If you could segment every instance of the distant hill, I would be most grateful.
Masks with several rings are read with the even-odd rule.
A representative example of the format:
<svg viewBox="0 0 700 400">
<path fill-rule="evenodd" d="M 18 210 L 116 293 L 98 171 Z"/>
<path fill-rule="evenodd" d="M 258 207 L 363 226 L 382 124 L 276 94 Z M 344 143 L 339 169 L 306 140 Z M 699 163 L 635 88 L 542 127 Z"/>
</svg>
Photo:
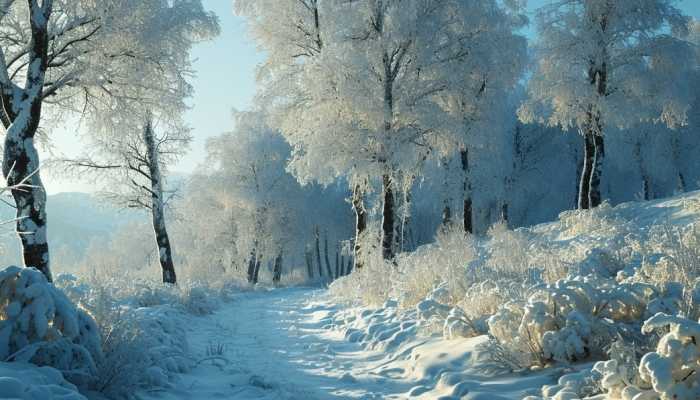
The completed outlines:
<svg viewBox="0 0 700 400">
<path fill-rule="evenodd" d="M 76 255 L 81 256 L 91 241 L 96 238 L 109 238 L 114 230 L 121 225 L 142 218 L 141 212 L 134 210 L 122 210 L 107 201 L 92 194 L 73 192 L 67 192 L 48 196 L 47 203 L 47 209 L 49 225 L 48 235 L 52 251 L 63 249 Z M 14 224 L 8 224 L 0 228 L 0 261 L 2 265 L 19 262 L 19 249 L 17 237 L 14 233 Z M 9 206 L 0 204 L 0 215 L 3 221 L 11 220 L 14 216 L 14 210 Z"/>
</svg>

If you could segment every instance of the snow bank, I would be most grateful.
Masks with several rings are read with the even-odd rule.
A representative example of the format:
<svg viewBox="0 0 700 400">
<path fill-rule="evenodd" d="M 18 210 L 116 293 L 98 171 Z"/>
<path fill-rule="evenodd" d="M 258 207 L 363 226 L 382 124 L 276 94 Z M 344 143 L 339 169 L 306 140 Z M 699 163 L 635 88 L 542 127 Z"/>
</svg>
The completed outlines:
<svg viewBox="0 0 700 400">
<path fill-rule="evenodd" d="M 30 362 L 37 365 L 46 365 L 60 369 L 66 377 L 74 383 L 87 384 L 96 374 L 95 362 L 100 361 L 102 356 L 98 328 L 92 317 L 83 310 L 78 308 L 59 290 L 47 282 L 43 274 L 35 269 L 12 266 L 0 271 L 0 339 L 0 360 Z"/>
<path fill-rule="evenodd" d="M 390 272 L 382 271 L 376 266 L 354 273 L 331 286 L 331 292 L 336 298 L 363 306 L 336 321 L 335 327 L 345 331 L 348 338 L 372 348 L 393 349 L 441 333 L 446 343 L 456 340 L 482 340 L 478 357 L 489 372 L 508 373 L 521 371 L 534 376 L 567 365 L 578 365 L 576 373 L 562 376 L 558 383 L 527 393 L 535 398 L 571 399 L 576 398 L 667 399 L 699 399 L 697 336 L 695 330 L 700 313 L 700 192 L 694 192 L 670 199 L 652 202 L 624 204 L 613 208 L 606 204 L 594 210 L 564 212 L 557 222 L 514 231 L 496 225 L 485 238 L 466 238 L 456 232 L 449 233 L 455 238 L 421 248 L 413 255 L 398 257 L 398 267 L 385 266 Z M 364 297 L 365 288 L 372 288 L 373 299 Z M 649 331 L 660 332 L 661 336 L 649 335 Z M 445 261 L 445 253 L 456 257 Z M 459 255 L 459 247 L 468 248 Z M 465 371 L 472 367 L 462 364 Z"/>
<path fill-rule="evenodd" d="M 38 367 L 32 364 L 14 362 L 12 363 L 6 363 L 0 362 L 0 398 L 5 398 L 21 400 L 87 400 L 84 396 L 78 393 L 76 387 L 66 381 L 60 372 L 50 367 Z"/>
</svg>

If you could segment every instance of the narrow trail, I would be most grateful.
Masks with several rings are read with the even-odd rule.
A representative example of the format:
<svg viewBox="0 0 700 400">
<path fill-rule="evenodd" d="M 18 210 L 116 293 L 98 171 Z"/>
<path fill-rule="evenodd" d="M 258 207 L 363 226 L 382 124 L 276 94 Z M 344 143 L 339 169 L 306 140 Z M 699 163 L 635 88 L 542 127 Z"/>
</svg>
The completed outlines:
<svg viewBox="0 0 700 400">
<path fill-rule="evenodd" d="M 140 396 L 149 399 L 346 399 L 384 399 L 398 398 L 410 388 L 410 383 L 394 380 L 373 372 L 384 355 L 362 349 L 359 344 L 347 342 L 339 333 L 324 328 L 326 318 L 334 307 L 323 299 L 324 291 L 294 288 L 242 294 L 212 315 L 204 317 L 192 317 L 187 328 L 191 354 L 200 361 L 190 373 L 182 376 L 172 389 Z M 224 349 L 220 357 L 211 355 L 217 347 Z"/>
</svg>

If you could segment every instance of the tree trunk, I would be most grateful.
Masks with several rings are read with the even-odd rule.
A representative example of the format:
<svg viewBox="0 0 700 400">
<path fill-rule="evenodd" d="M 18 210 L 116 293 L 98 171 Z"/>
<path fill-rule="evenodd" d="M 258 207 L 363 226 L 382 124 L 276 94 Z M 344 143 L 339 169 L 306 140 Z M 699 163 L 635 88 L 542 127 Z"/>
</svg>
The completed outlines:
<svg viewBox="0 0 700 400">
<path fill-rule="evenodd" d="M 335 277 L 336 279 L 340 277 L 342 273 L 341 267 L 340 264 L 340 252 L 338 246 L 336 246 L 335 261 Z"/>
<path fill-rule="evenodd" d="M 326 265 L 327 273 L 328 276 L 330 280 L 334 280 L 334 276 L 331 264 L 330 262 L 328 244 L 328 233 L 326 230 L 324 238 L 324 260 Z"/>
<path fill-rule="evenodd" d="M 590 209 L 590 185 L 595 154 L 595 147 L 593 135 L 587 127 L 583 132 L 584 142 L 584 155 L 579 184 L 578 197 L 578 209 Z"/>
<path fill-rule="evenodd" d="M 643 200 L 647 201 L 651 199 L 651 188 L 650 179 L 646 169 L 644 165 L 642 154 L 642 139 L 638 139 L 635 143 L 634 148 L 634 155 L 637 162 L 642 182 L 642 192 Z"/>
<path fill-rule="evenodd" d="M 472 191 L 470 178 L 468 150 L 465 146 L 460 150 L 460 156 L 463 174 L 464 175 L 463 192 L 464 199 L 463 202 L 463 223 L 464 231 L 469 234 L 473 233 L 472 199 L 471 192 Z"/>
<path fill-rule="evenodd" d="M 262 258 L 263 258 L 261 254 L 260 256 L 256 258 L 255 266 L 253 276 L 253 284 L 257 284 L 259 280 L 259 273 L 261 265 Z"/>
<path fill-rule="evenodd" d="M 39 160 L 37 151 L 34 145 L 34 136 L 36 129 L 31 127 L 38 124 L 39 117 L 27 116 L 28 119 L 37 121 L 28 121 L 23 130 L 19 121 L 15 121 L 10 127 L 6 135 L 4 149 L 3 173 L 7 181 L 8 186 L 19 186 L 11 191 L 16 207 L 16 229 L 22 246 L 23 262 L 26 267 L 34 267 L 43 273 L 50 283 L 52 279 L 49 260 L 49 250 L 47 238 L 46 194 L 39 173 Z"/>
<path fill-rule="evenodd" d="M 323 277 L 323 269 L 321 257 L 320 244 L 320 234 L 318 226 L 317 227 L 316 225 L 314 235 L 315 233 L 315 254 L 318 268 L 319 276 L 319 277 Z"/>
<path fill-rule="evenodd" d="M 382 254 L 384 259 L 389 260 L 393 259 L 395 255 L 394 251 L 395 207 L 394 208 L 395 202 L 391 180 L 390 176 L 385 174 L 383 177 L 383 200 L 382 223 Z"/>
<path fill-rule="evenodd" d="M 415 179 L 415 177 L 411 177 L 411 183 L 402 193 L 403 205 L 402 203 L 401 221 L 399 225 L 399 234 L 398 240 L 400 252 L 413 248 L 413 240 L 411 226 L 411 206 L 412 196 L 411 189 L 412 183 Z"/>
<path fill-rule="evenodd" d="M 314 277 L 313 270 L 313 259 L 312 252 L 309 246 L 307 244 L 305 251 L 305 260 L 306 262 L 308 279 L 312 281 Z"/>
<path fill-rule="evenodd" d="M 280 284 L 281 280 L 283 262 L 283 258 L 282 251 L 280 251 L 275 259 L 273 271 L 273 284 L 276 286 Z"/>
<path fill-rule="evenodd" d="M 600 185 L 602 172 L 603 162 L 605 154 L 604 147 L 604 139 L 602 135 L 598 134 L 594 136 L 594 152 L 593 163 L 591 173 L 589 195 L 590 200 L 589 203 L 590 208 L 598 207 L 601 204 L 602 200 Z"/>
<path fill-rule="evenodd" d="M 442 218 L 441 222 L 443 227 L 449 226 L 452 222 L 452 211 L 451 206 L 452 200 L 450 194 L 450 188 L 449 179 L 450 171 L 449 164 L 448 160 L 445 158 L 441 160 L 444 167 L 443 188 L 444 192 L 443 197 L 443 203 Z"/>
<path fill-rule="evenodd" d="M 363 193 L 359 185 L 356 185 L 353 191 L 352 200 L 352 204 L 356 219 L 355 233 L 353 255 L 354 253 L 355 268 L 357 269 L 362 268 L 362 262 L 360 254 L 361 248 L 360 240 L 367 227 L 367 214 L 364 205 Z"/>
<path fill-rule="evenodd" d="M 588 153 L 586 157 L 591 157 L 590 166 L 590 182 L 588 186 L 588 208 L 594 208 L 600 205 L 602 201 L 600 186 L 604 155 L 603 122 L 600 110 L 591 104 L 587 114 L 588 122 L 587 131 L 591 144 L 587 143 L 587 147 L 592 146 L 592 157 Z M 608 57 L 607 44 L 601 41 L 597 44 L 602 52 L 599 60 L 592 60 L 588 75 L 590 84 L 594 86 L 598 97 L 602 99 L 608 95 L 607 88 L 607 63 Z M 608 16 L 606 15 L 597 22 L 600 24 L 600 31 L 605 32 L 608 28 Z"/>
<path fill-rule="evenodd" d="M 15 187 L 11 191 L 16 207 L 16 229 L 21 242 L 24 266 L 36 268 L 44 274 L 48 281 L 52 281 L 47 236 L 46 195 L 39 171 L 39 157 L 35 146 L 34 139 L 41 120 L 46 70 L 48 66 L 48 45 L 49 41 L 48 26 L 52 10 L 50 2 L 39 6 L 37 2 L 29 2 L 31 40 L 27 56 L 27 70 L 24 89 L 16 86 L 4 70 L 0 79 L 2 106 L 0 118 L 6 129 L 2 169 L 8 186 Z"/>
<path fill-rule="evenodd" d="M 506 224 L 507 225 L 508 225 L 509 219 L 508 207 L 508 203 L 504 201 L 501 205 L 501 222 Z"/>
<path fill-rule="evenodd" d="M 143 135 L 147 153 L 147 161 L 151 182 L 151 201 L 152 223 L 159 252 L 159 259 L 162 271 L 162 278 L 164 283 L 176 284 L 176 277 L 172 255 L 171 246 L 165 223 L 163 195 L 162 180 L 157 145 L 156 146 L 151 120 L 147 119 Z"/>
<path fill-rule="evenodd" d="M 580 209 L 580 195 L 582 176 L 584 164 L 584 159 L 581 159 L 579 152 L 579 146 L 575 146 L 574 157 L 574 163 L 576 166 L 576 172 L 575 176 L 579 180 L 576 182 L 575 195 L 572 208 L 576 209 Z M 583 138 L 583 136 L 580 137 Z"/>
<path fill-rule="evenodd" d="M 256 244 L 254 244 L 253 248 L 251 251 L 248 262 L 247 275 L 247 280 L 250 284 L 254 284 L 255 282 L 255 269 L 257 261 L 257 255 Z"/>
</svg>

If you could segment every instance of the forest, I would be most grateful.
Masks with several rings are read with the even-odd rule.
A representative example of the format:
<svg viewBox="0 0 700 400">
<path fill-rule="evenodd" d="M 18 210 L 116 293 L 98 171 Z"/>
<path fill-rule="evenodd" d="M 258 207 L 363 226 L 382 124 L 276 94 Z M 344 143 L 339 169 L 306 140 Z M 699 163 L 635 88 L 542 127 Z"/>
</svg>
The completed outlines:
<svg viewBox="0 0 700 400">
<path fill-rule="evenodd" d="M 518 399 L 699 400 L 700 396 L 700 5 L 693 0 L 51 0 L 0 0 L 0 120 L 4 128 L 0 220 L 0 399 Z M 210 118 L 218 130 L 204 136 L 190 118 L 190 109 L 213 109 L 219 98 L 196 104 L 201 64 L 226 64 L 228 73 L 207 78 L 223 87 L 250 54 L 232 54 L 235 43 L 248 43 L 261 58 L 254 71 L 254 93 L 248 107 Z M 82 182 L 90 193 L 49 192 L 45 182 Z M 53 149 L 65 130 L 79 143 L 69 156 Z M 183 161 L 200 143 L 205 143 L 201 159 L 183 172 Z M 217 58 L 196 60 L 198 48 L 216 41 Z M 234 17 L 241 27 L 232 35 L 224 22 Z M 227 3 L 225 16 L 209 9 Z"/>
</svg>

